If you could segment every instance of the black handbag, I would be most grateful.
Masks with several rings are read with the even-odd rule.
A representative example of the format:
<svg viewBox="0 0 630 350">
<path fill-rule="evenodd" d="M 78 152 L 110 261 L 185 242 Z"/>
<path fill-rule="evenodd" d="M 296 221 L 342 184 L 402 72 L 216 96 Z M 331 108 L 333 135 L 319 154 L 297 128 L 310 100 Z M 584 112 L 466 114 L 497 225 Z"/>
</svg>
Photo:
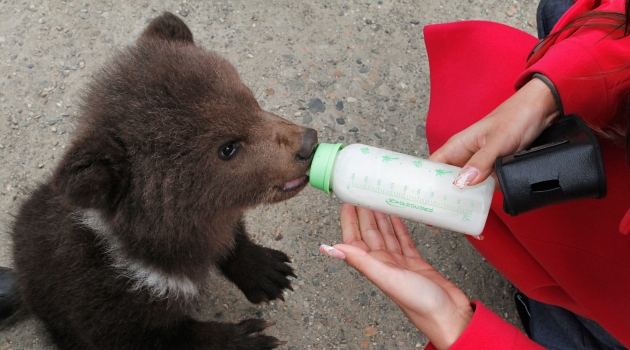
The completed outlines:
<svg viewBox="0 0 630 350">
<path fill-rule="evenodd" d="M 569 115 L 560 118 L 546 129 L 527 149 L 512 155 L 496 159 L 495 169 L 504 197 L 503 210 L 512 216 L 516 216 L 525 212 L 551 205 L 580 199 L 605 197 L 607 191 L 605 173 L 601 151 L 598 141 L 593 132 L 577 115 Z"/>
</svg>

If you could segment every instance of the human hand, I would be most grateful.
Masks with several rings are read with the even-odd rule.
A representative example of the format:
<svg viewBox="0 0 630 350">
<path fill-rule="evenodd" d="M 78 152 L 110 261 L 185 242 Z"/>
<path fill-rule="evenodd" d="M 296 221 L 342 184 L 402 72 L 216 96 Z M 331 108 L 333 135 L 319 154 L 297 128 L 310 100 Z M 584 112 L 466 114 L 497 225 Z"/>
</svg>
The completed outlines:
<svg viewBox="0 0 630 350">
<path fill-rule="evenodd" d="M 431 155 L 428 160 L 464 167 L 453 184 L 461 188 L 470 185 L 477 185 L 493 173 L 495 159 L 512 154 L 527 148 L 559 114 L 559 110 L 550 88 L 542 80 L 534 78 L 530 81 L 488 115 L 473 125 L 451 137 L 445 144 Z"/>
<path fill-rule="evenodd" d="M 391 224 L 385 214 L 344 203 L 341 212 L 341 224 L 343 243 L 332 246 L 321 245 L 320 252 L 344 261 L 364 275 L 399 306 L 412 323 L 439 349 L 447 349 L 458 339 L 472 318 L 473 311 L 469 301 L 463 292 L 438 272 L 422 258 L 415 246 L 403 222 L 396 216 L 390 216 Z"/>
</svg>

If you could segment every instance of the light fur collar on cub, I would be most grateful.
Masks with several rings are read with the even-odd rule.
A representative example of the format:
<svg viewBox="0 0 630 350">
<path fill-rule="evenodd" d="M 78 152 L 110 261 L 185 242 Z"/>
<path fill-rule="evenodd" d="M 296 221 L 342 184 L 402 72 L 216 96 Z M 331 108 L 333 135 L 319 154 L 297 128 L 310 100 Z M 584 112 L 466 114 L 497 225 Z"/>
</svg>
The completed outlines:
<svg viewBox="0 0 630 350">
<path fill-rule="evenodd" d="M 106 247 L 107 252 L 114 261 L 113 266 L 120 273 L 133 281 L 131 289 L 135 291 L 145 289 L 149 291 L 154 298 L 159 299 L 182 299 L 189 300 L 198 296 L 199 292 L 198 286 L 185 276 L 174 276 L 163 271 L 159 268 L 151 265 L 141 260 L 126 256 L 123 249 L 123 246 L 119 239 L 113 234 L 112 230 L 97 210 L 89 209 L 88 210 L 76 211 L 73 215 L 77 223 L 95 232 L 102 240 Z"/>
</svg>

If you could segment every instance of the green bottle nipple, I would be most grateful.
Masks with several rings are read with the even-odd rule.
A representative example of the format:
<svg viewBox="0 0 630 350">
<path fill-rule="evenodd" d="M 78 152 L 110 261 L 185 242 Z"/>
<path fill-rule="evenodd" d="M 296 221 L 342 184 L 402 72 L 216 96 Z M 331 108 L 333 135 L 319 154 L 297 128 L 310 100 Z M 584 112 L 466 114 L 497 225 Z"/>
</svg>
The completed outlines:
<svg viewBox="0 0 630 350">
<path fill-rule="evenodd" d="M 330 194 L 330 179 L 334 162 L 338 152 L 345 146 L 340 143 L 334 144 L 322 143 L 318 145 L 311 164 L 309 178 L 310 185 L 325 192 L 325 193 Z"/>
</svg>

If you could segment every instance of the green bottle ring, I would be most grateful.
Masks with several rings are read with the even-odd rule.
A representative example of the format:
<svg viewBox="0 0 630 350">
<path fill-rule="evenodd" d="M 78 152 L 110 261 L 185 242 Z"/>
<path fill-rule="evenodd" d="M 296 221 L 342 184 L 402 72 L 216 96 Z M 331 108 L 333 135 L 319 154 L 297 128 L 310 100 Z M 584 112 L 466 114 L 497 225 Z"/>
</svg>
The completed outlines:
<svg viewBox="0 0 630 350">
<path fill-rule="evenodd" d="M 326 194 L 331 194 L 330 181 L 333 166 L 337 155 L 340 150 L 343 149 L 344 145 L 340 143 L 334 144 L 322 143 L 318 145 L 311 164 L 309 178 L 310 185 L 318 189 L 323 190 Z"/>
</svg>

